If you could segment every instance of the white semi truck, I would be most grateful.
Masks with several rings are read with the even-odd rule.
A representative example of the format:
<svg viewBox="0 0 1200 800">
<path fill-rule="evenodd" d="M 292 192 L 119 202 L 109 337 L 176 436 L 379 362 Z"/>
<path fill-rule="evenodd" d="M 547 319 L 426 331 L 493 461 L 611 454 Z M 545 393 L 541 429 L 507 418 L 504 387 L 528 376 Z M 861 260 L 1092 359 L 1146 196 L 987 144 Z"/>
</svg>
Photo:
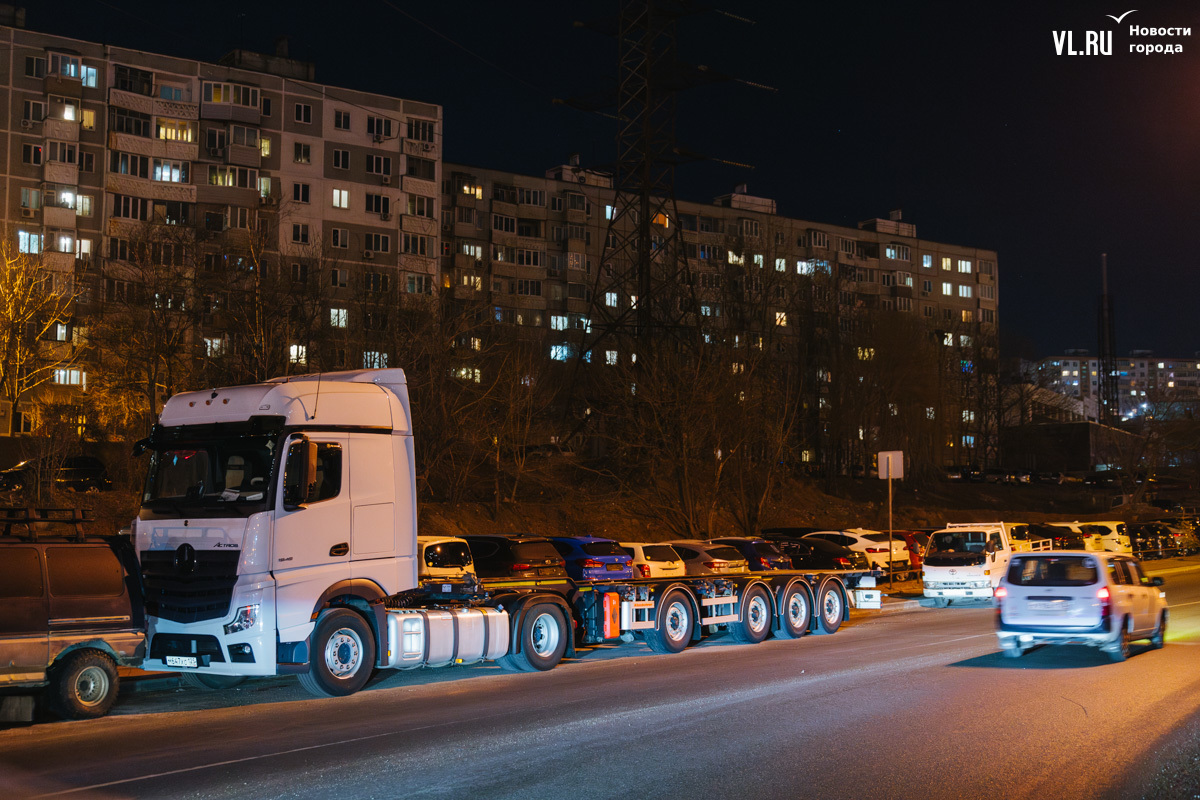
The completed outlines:
<svg viewBox="0 0 1200 800">
<path fill-rule="evenodd" d="M 659 652 L 679 652 L 711 625 L 726 627 L 741 641 L 758 642 L 771 633 L 789 638 L 836 631 L 848 614 L 850 588 L 874 585 L 872 573 L 763 573 L 735 576 L 497 585 L 483 590 L 475 583 L 419 584 L 412 414 L 403 370 L 385 369 L 298 376 L 249 385 L 180 394 L 169 399 L 151 435 L 137 446 L 151 455 L 141 510 L 132 527 L 145 591 L 148 643 L 142 669 L 181 672 L 189 683 L 217 688 L 248 677 L 295 673 L 310 692 L 324 696 L 348 695 L 364 687 L 374 668 L 410 668 L 496 660 L 510 670 L 549 670 L 580 641 L 599 642 L 634 632 Z"/>
</svg>

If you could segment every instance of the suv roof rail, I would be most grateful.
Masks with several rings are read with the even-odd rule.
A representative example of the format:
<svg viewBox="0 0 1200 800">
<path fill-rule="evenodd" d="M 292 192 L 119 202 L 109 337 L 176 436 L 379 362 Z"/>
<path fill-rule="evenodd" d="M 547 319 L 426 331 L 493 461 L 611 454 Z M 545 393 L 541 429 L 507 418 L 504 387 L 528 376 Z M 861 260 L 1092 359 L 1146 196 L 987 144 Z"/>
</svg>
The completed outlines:
<svg viewBox="0 0 1200 800">
<path fill-rule="evenodd" d="M 973 522 L 969 523 L 947 523 L 945 527 L 946 529 L 955 528 L 968 528 L 991 527 L 1003 527 L 1004 523 L 1000 522 Z"/>
<path fill-rule="evenodd" d="M 83 524 L 94 520 L 86 515 L 83 509 L 69 508 L 0 507 L 0 523 L 3 527 L 0 531 L 0 535 L 13 536 L 34 540 L 41 536 L 63 536 L 62 527 L 70 527 L 72 534 L 81 541 L 88 536 Z M 14 530 L 14 526 L 22 526 L 23 529 Z"/>
</svg>

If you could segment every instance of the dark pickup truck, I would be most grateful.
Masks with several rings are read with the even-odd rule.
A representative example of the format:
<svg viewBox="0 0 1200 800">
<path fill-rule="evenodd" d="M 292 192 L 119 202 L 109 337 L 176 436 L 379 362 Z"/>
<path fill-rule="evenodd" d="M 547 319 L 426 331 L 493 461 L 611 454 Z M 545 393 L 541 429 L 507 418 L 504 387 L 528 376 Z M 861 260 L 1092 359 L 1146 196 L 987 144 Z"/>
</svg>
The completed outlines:
<svg viewBox="0 0 1200 800">
<path fill-rule="evenodd" d="M 135 554 L 128 536 L 89 534 L 86 529 L 87 521 L 77 509 L 0 509 L 0 720 L 23 721 L 32 718 L 34 694 L 43 693 L 51 708 L 62 717 L 74 719 L 104 716 L 113 704 L 119 688 L 118 666 L 140 665 L 145 647 L 143 608 Z"/>
</svg>

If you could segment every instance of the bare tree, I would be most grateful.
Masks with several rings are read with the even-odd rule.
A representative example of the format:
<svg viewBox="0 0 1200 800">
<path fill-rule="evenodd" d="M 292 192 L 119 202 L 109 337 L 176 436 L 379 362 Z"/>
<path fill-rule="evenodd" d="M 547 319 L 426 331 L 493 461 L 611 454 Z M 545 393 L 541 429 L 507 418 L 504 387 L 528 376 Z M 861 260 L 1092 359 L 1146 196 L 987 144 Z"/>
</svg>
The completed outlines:
<svg viewBox="0 0 1200 800">
<path fill-rule="evenodd" d="M 48 269 L 39 258 L 18 251 L 13 241 L 4 240 L 0 245 L 1 274 L 0 279 L 0 397 L 12 404 L 13 412 L 10 416 L 10 433 L 17 405 L 30 391 L 53 379 L 56 371 L 74 363 L 79 354 L 77 346 L 57 334 L 71 323 L 77 291 L 72 274 Z"/>
</svg>

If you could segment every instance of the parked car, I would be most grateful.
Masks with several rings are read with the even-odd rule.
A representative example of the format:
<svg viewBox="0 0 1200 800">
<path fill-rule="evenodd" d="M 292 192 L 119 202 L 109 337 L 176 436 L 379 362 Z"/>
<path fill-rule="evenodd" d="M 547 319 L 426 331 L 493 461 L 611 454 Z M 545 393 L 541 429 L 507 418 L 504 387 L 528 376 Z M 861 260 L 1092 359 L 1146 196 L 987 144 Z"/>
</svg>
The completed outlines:
<svg viewBox="0 0 1200 800">
<path fill-rule="evenodd" d="M 101 459 L 89 456 L 75 456 L 66 458 L 55 473 L 54 480 L 57 488 L 80 492 L 101 491 L 111 490 L 113 484 Z"/>
<path fill-rule="evenodd" d="M 499 534 L 477 535 L 473 534 L 462 537 L 468 544 L 477 575 L 482 579 L 542 578 L 546 579 L 567 578 L 567 573 L 562 558 L 549 540 L 543 537 L 524 534 Z"/>
<path fill-rule="evenodd" d="M 1127 659 L 1132 641 L 1148 639 L 1152 648 L 1163 648 L 1169 614 L 1161 577 L 1147 578 L 1139 561 L 1132 556 L 1079 550 L 1015 554 L 996 591 L 997 604 L 997 635 L 1002 652 L 1008 657 L 1020 657 L 1028 648 L 1042 644 L 1082 644 L 1099 647 L 1117 662 Z"/>
<path fill-rule="evenodd" d="M 0 536 L 0 593 L 4 598 L 4 611 L 0 616 L 0 686 L 6 690 L 0 701 L 6 708 L 1 718 L 32 717 L 33 703 L 29 690 L 43 690 L 51 708 L 62 717 L 75 719 L 101 717 L 112 707 L 119 690 L 118 666 L 138 666 L 145 654 L 144 616 L 136 556 L 128 536 L 86 535 L 80 516 L 52 511 L 19 509 L 0 512 L 5 533 Z"/>
<path fill-rule="evenodd" d="M 1107 471 L 1087 473 L 1083 480 L 1084 485 L 1098 488 L 1115 486 L 1119 481 L 1119 475 L 1114 472 Z"/>
<path fill-rule="evenodd" d="M 805 538 L 776 532 L 789 529 L 772 529 L 763 532 L 764 537 L 768 538 L 786 555 L 791 559 L 791 568 L 797 570 L 867 570 L 871 568 L 865 552 L 858 551 L 820 539 Z"/>
<path fill-rule="evenodd" d="M 905 571 L 909 564 L 909 555 L 903 538 L 891 536 L 891 549 L 889 558 L 889 538 L 888 533 L 858 528 L 839 531 L 824 531 L 806 534 L 805 538 L 817 538 L 864 552 L 873 567 L 886 570 L 890 568 L 899 571 Z"/>
<path fill-rule="evenodd" d="M 1093 537 L 1100 536 L 1101 544 L 1104 551 L 1128 553 L 1132 552 L 1131 541 L 1126 529 L 1126 523 L 1119 521 L 1091 521 L 1080 523 L 1080 531 Z"/>
<path fill-rule="evenodd" d="M 929 534 L 924 532 L 907 530 L 896 530 L 892 531 L 894 537 L 902 538 L 906 543 L 910 569 L 915 576 L 919 577 L 925 551 L 928 545 Z"/>
<path fill-rule="evenodd" d="M 1129 536 L 1132 552 L 1140 558 L 1162 558 L 1174 554 L 1175 546 L 1175 539 L 1171 530 L 1161 523 L 1151 522 L 1129 523 L 1125 529 Z"/>
<path fill-rule="evenodd" d="M 462 538 L 443 536 L 418 536 L 418 577 L 420 581 L 460 581 L 475 577 L 472 558 L 468 543 Z"/>
<path fill-rule="evenodd" d="M 92 456 L 73 456 L 63 460 L 59 467 L 53 470 L 52 479 L 57 489 L 78 492 L 109 491 L 112 487 L 112 482 L 102 461 Z M 0 472 L 0 491 L 18 491 L 34 485 L 37 480 L 37 474 L 34 463 L 30 460 L 26 460 Z"/>
<path fill-rule="evenodd" d="M 635 577 L 645 578 L 682 576 L 686 574 L 683 559 L 669 544 L 663 544 L 620 542 L 622 549 L 631 556 Z"/>
<path fill-rule="evenodd" d="M 715 542 L 729 545 L 737 549 L 747 561 L 750 570 L 756 572 L 791 568 L 791 559 L 779 550 L 775 544 L 762 538 L 754 537 L 727 537 L 714 540 Z"/>
<path fill-rule="evenodd" d="M 632 579 L 634 575 L 631 556 L 622 549 L 618 542 L 610 539 L 586 536 L 572 536 L 570 537 L 549 537 L 552 545 L 563 558 L 568 575 L 577 580 Z"/>
<path fill-rule="evenodd" d="M 1073 522 L 1052 522 L 1047 524 L 1052 527 L 1064 528 L 1069 530 L 1079 537 L 1082 542 L 1082 549 L 1093 551 L 1104 551 L 1104 547 L 1102 535 L 1092 530 L 1084 530 L 1084 523 L 1077 521 Z"/>
<path fill-rule="evenodd" d="M 1200 551 L 1200 539 L 1197 535 L 1197 519 L 1191 516 L 1181 515 L 1179 516 L 1161 518 L 1154 521 L 1168 527 L 1175 539 L 1175 547 L 1178 555 L 1186 555 Z"/>
<path fill-rule="evenodd" d="M 1060 525 L 1035 523 L 1014 525 L 1011 532 L 1012 538 L 1016 540 L 1051 540 L 1051 549 L 1060 549 L 1081 550 L 1086 549 L 1084 538 L 1081 531 Z"/>
<path fill-rule="evenodd" d="M 983 471 L 983 478 L 986 483 L 1015 483 L 1015 478 L 1012 472 L 1008 470 L 1000 468 L 988 468 Z"/>
<path fill-rule="evenodd" d="M 679 554 L 684 562 L 687 575 L 707 575 L 737 573 L 746 573 L 750 571 L 746 560 L 736 548 L 726 545 L 704 540 L 678 540 L 668 542 Z"/>
</svg>

